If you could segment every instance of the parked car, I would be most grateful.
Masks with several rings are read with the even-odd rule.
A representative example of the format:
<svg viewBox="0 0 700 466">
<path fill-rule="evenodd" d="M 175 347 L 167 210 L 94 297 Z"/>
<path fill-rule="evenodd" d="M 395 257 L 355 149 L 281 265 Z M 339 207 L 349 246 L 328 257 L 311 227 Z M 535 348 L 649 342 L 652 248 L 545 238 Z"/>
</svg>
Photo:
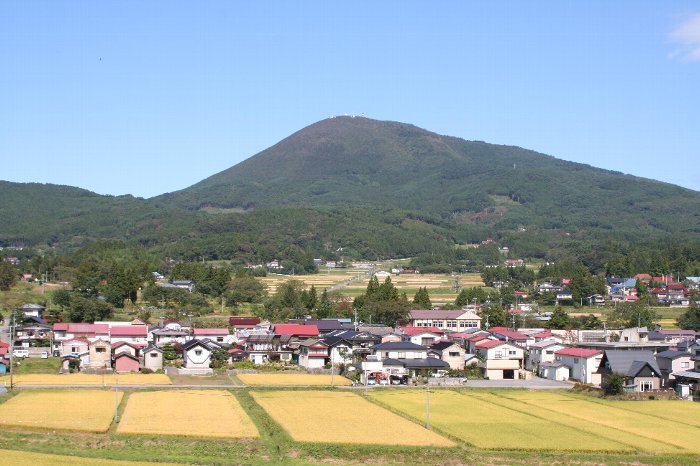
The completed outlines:
<svg viewBox="0 0 700 466">
<path fill-rule="evenodd" d="M 29 356 L 29 350 L 25 349 L 14 349 L 13 352 L 13 357 L 16 358 L 28 358 Z"/>
<path fill-rule="evenodd" d="M 50 356 L 49 355 L 48 351 L 42 351 L 40 356 L 42 359 L 46 359 Z"/>
</svg>

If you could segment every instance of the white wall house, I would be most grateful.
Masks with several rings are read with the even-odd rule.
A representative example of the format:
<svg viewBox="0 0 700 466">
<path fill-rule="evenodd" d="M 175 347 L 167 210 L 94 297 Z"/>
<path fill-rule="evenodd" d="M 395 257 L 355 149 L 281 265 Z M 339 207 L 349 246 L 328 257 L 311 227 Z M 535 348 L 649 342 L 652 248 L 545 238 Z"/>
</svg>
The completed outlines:
<svg viewBox="0 0 700 466">
<path fill-rule="evenodd" d="M 483 376 L 491 380 L 514 379 L 519 379 L 519 372 L 522 367 L 524 356 L 524 349 L 514 344 L 498 340 L 483 340 L 475 344 L 475 353 L 483 360 Z"/>
<path fill-rule="evenodd" d="M 200 374 L 211 373 L 210 365 L 212 352 L 208 346 L 198 340 L 190 340 L 182 346 L 184 367 L 188 373 L 195 373 Z"/>
<path fill-rule="evenodd" d="M 555 352 L 555 361 L 568 368 L 568 376 L 565 380 L 571 379 L 596 386 L 600 386 L 601 382 L 601 376 L 598 372 L 601 360 L 603 356 L 603 352 L 598 350 L 582 348 L 564 348 Z"/>
<path fill-rule="evenodd" d="M 555 361 L 555 352 L 566 347 L 564 345 L 556 341 L 550 340 L 544 340 L 539 342 L 533 343 L 528 347 L 528 355 L 525 366 L 526 370 L 533 371 L 539 374 L 539 366 L 543 363 L 551 363 Z"/>
</svg>

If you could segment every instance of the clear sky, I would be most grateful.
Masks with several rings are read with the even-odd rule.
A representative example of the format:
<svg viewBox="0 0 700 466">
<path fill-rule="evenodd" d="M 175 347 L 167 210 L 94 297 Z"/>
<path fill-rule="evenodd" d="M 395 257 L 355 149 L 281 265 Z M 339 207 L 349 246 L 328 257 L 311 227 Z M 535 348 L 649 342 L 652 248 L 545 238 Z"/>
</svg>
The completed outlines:
<svg viewBox="0 0 700 466">
<path fill-rule="evenodd" d="M 361 114 L 371 118 L 408 122 L 442 134 L 533 149 L 556 157 L 660 180 L 700 190 L 700 4 L 696 1 L 549 2 L 385 1 L 178 2 L 174 1 L 14 1 L 0 2 L 0 180 L 68 184 L 104 194 L 132 194 L 145 197 L 182 189 L 257 153 L 298 130 L 330 115 Z"/>
</svg>

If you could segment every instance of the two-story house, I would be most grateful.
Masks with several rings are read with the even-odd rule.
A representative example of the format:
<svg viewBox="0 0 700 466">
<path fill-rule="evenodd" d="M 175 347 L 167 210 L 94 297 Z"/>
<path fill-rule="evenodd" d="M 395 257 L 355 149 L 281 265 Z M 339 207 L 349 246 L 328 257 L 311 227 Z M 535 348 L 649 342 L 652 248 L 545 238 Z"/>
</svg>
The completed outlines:
<svg viewBox="0 0 700 466">
<path fill-rule="evenodd" d="M 491 380 L 515 379 L 519 378 L 519 371 L 523 368 L 524 353 L 524 349 L 516 344 L 499 340 L 484 339 L 475 344 L 475 353 L 482 361 L 483 376 Z"/>
</svg>

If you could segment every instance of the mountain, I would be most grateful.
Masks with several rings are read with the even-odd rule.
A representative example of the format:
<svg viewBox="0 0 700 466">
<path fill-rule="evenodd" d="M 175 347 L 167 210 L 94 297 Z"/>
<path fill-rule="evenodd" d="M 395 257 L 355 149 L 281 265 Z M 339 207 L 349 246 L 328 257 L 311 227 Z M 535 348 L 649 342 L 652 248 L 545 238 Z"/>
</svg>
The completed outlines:
<svg viewBox="0 0 700 466">
<path fill-rule="evenodd" d="M 408 124 L 340 116 L 312 124 L 258 154 L 189 188 L 148 199 L 125 196 L 103 196 L 80 189 L 64 186 L 0 182 L 0 245 L 49 243 L 58 250 L 72 250 L 101 239 L 118 240 L 148 248 L 164 257 L 227 259 L 257 263 L 279 257 L 297 264 L 312 262 L 313 257 L 331 257 L 339 250 L 347 258 L 379 258 L 419 256 L 417 263 L 464 264 L 488 260 L 454 246 L 494 237 L 519 257 L 584 257 L 599 270 L 611 255 L 625 254 L 622 248 L 644 243 L 659 251 L 657 244 L 696 248 L 700 259 L 700 193 L 681 187 L 565 161 L 525 149 L 439 135 Z M 499 262 L 497 250 L 488 262 Z M 672 253 L 679 257 L 687 254 L 679 249 Z"/>
<path fill-rule="evenodd" d="M 309 126 L 250 158 L 183 190 L 158 197 L 158 201 L 189 209 L 237 209 L 246 211 L 287 206 L 325 208 L 360 206 L 391 208 L 437 216 L 461 224 L 483 224 L 498 230 L 533 227 L 549 230 L 581 230 L 629 232 L 633 234 L 700 234 L 700 193 L 669 184 L 569 162 L 518 147 L 497 145 L 439 135 L 408 124 L 355 117 L 338 117 L 324 120 Z"/>
</svg>

